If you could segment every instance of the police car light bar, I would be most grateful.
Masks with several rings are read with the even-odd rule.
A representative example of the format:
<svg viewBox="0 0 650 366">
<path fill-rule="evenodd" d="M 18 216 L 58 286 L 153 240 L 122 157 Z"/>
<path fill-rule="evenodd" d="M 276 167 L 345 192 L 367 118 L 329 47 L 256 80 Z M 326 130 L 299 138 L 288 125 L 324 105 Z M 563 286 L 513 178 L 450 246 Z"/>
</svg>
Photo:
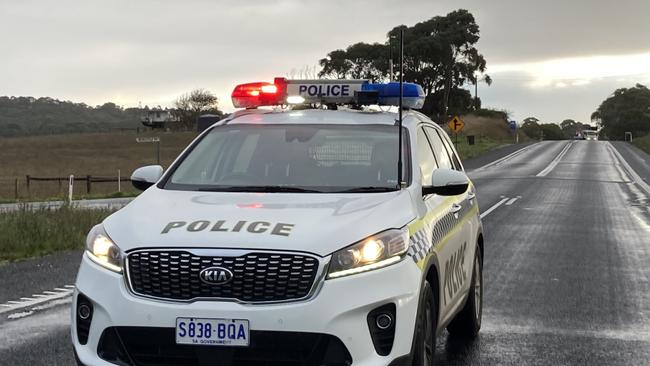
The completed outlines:
<svg viewBox="0 0 650 366">
<path fill-rule="evenodd" d="M 262 106 L 270 106 L 292 104 L 345 104 L 399 106 L 399 82 L 381 83 L 371 83 L 366 80 L 290 80 L 283 78 L 276 78 L 274 83 L 259 82 L 237 85 L 232 94 L 233 105 L 237 108 L 254 108 Z M 424 92 L 420 85 L 410 83 L 403 83 L 403 106 L 407 108 L 420 109 L 424 103 Z"/>
</svg>

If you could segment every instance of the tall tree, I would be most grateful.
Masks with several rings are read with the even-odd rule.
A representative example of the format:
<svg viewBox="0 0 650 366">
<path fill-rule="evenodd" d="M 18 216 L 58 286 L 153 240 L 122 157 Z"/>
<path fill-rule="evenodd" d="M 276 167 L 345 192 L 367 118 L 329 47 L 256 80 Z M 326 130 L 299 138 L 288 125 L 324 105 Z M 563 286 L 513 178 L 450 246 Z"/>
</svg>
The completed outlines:
<svg viewBox="0 0 650 366">
<path fill-rule="evenodd" d="M 632 132 L 633 136 L 642 136 L 650 133 L 650 90 L 644 85 L 638 84 L 631 88 L 622 88 L 615 91 L 611 96 L 601 103 L 597 111 L 592 114 L 592 121 L 596 122 L 608 138 L 613 139 L 624 139 L 625 132 Z"/>
<path fill-rule="evenodd" d="M 345 50 L 336 50 L 328 53 L 327 57 L 320 60 L 319 63 L 323 69 L 319 73 L 319 77 L 351 78 L 356 79 L 368 79 L 377 81 L 385 79 L 388 74 L 388 70 L 389 48 L 385 45 L 377 43 L 371 44 L 360 42 L 350 46 Z"/>
<path fill-rule="evenodd" d="M 322 67 L 319 76 L 342 78 L 365 78 L 375 80 L 385 80 L 390 75 L 389 60 L 391 54 L 393 60 L 398 61 L 400 31 L 404 31 L 404 80 L 421 84 L 427 96 L 442 91 L 441 97 L 430 98 L 431 102 L 441 100 L 441 107 L 430 106 L 426 109 L 434 112 L 439 119 L 445 119 L 449 109 L 452 93 L 468 83 L 477 83 L 480 78 L 489 85 L 492 80 L 485 72 L 487 63 L 483 55 L 477 50 L 476 45 L 479 39 L 479 28 L 472 14 L 466 10 L 461 9 L 442 16 L 437 16 L 409 27 L 404 25 L 397 26 L 388 32 L 388 39 L 385 44 L 376 44 L 357 43 L 344 50 L 340 49 L 331 52 L 319 62 Z"/>
<path fill-rule="evenodd" d="M 195 89 L 189 93 L 181 95 L 175 102 L 175 115 L 180 118 L 182 125 L 187 128 L 193 128 L 198 117 L 203 114 L 213 114 L 220 115 L 224 114 L 218 109 L 218 98 L 210 92 L 204 89 Z"/>
<path fill-rule="evenodd" d="M 535 117 L 529 117 L 524 119 L 522 124 L 520 130 L 530 138 L 535 139 L 539 139 L 541 136 L 541 128 L 539 124 L 540 120 Z"/>
</svg>

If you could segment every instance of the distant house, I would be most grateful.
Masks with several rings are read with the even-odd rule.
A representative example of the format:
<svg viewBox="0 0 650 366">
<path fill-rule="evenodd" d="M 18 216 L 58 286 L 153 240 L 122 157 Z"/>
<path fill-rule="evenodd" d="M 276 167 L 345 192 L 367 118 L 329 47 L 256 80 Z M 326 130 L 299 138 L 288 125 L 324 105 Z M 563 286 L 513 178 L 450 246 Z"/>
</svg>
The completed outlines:
<svg viewBox="0 0 650 366">
<path fill-rule="evenodd" d="M 152 109 L 150 110 L 143 110 L 141 116 L 141 122 L 144 126 L 154 128 L 166 128 L 171 127 L 176 124 L 181 120 L 173 114 L 174 110 L 164 109 Z"/>
</svg>

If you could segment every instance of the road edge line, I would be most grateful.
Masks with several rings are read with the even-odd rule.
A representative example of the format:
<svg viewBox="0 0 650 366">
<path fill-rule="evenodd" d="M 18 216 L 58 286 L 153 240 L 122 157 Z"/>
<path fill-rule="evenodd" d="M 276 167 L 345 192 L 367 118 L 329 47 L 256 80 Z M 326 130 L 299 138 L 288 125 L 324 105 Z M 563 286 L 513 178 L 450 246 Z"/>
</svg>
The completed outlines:
<svg viewBox="0 0 650 366">
<path fill-rule="evenodd" d="M 0 305 L 7 307 L 3 308 L 0 308 L 0 315 L 3 315 L 7 313 L 11 313 L 23 310 L 28 308 L 32 308 L 39 305 L 46 304 L 53 301 L 61 299 L 66 298 L 73 295 L 75 289 L 67 289 L 69 290 L 55 292 L 51 291 L 44 291 L 43 294 L 47 294 L 48 292 L 52 292 L 52 294 L 44 297 L 38 297 L 35 295 L 31 295 L 38 298 L 30 301 L 18 301 L 10 300 Z"/>
<path fill-rule="evenodd" d="M 531 144 L 530 144 L 519 149 L 505 156 L 494 161 L 484 165 L 480 167 L 469 171 L 470 172 L 474 172 L 486 169 L 498 164 L 511 158 L 538 144 L 540 142 L 536 142 Z"/>
<path fill-rule="evenodd" d="M 614 154 L 621 164 L 629 176 L 634 182 L 636 184 L 650 196 L 650 187 L 627 162 L 621 154 L 617 150 L 615 146 L 609 141 L 607 141 L 608 146 Z"/>
</svg>

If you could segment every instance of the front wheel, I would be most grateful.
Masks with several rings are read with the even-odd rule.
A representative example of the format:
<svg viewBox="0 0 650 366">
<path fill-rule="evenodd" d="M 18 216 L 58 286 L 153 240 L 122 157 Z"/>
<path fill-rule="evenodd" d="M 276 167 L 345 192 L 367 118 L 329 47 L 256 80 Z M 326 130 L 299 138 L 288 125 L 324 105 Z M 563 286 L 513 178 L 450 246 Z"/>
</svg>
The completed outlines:
<svg viewBox="0 0 650 366">
<path fill-rule="evenodd" d="M 416 321 L 416 326 L 417 330 L 416 335 L 413 361 L 412 366 L 432 366 L 434 363 L 434 358 L 436 343 L 437 313 L 437 301 L 436 296 L 432 290 L 428 281 L 425 281 L 423 287 L 419 315 Z"/>
<path fill-rule="evenodd" d="M 448 326 L 447 329 L 452 336 L 459 336 L 466 339 L 472 339 L 477 336 L 481 326 L 483 297 L 483 284 L 481 250 L 477 245 L 472 274 L 472 278 L 469 293 L 465 305 Z"/>
</svg>

